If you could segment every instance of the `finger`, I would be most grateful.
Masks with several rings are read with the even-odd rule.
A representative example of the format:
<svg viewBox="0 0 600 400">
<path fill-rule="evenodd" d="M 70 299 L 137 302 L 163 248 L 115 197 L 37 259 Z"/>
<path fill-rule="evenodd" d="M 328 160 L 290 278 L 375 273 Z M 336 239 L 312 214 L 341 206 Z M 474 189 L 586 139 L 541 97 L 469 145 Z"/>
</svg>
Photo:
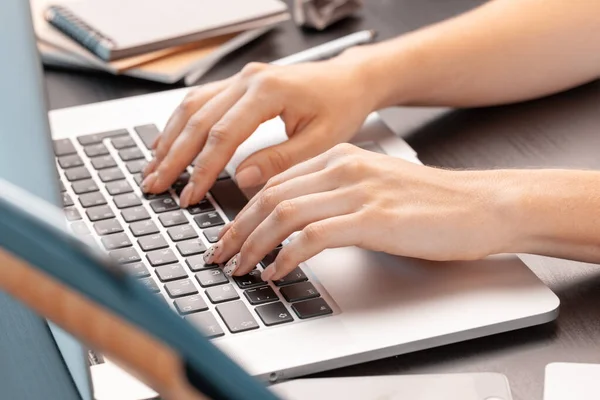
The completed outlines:
<svg viewBox="0 0 600 400">
<path fill-rule="evenodd" d="M 154 172 L 147 176 L 142 185 L 143 190 L 155 193 L 160 193 L 167 190 L 185 168 L 187 168 L 205 144 L 207 133 L 216 122 L 243 96 L 245 89 L 242 85 L 231 85 L 210 100 L 188 119 L 182 132 L 178 135 L 165 156 L 159 163 Z"/>
<path fill-rule="evenodd" d="M 292 166 L 308 159 L 327 150 L 335 144 L 332 136 L 327 134 L 327 130 L 324 126 L 318 125 L 311 126 L 310 124 L 302 131 L 297 133 L 288 140 L 280 144 L 263 149 L 251 155 L 238 166 L 235 176 L 238 185 L 242 188 L 248 188 L 255 187 L 266 182 L 270 178 L 286 170 Z"/>
<path fill-rule="evenodd" d="M 280 114 L 281 110 L 281 105 L 276 96 L 270 96 L 267 101 L 260 97 L 254 89 L 245 93 L 236 104 L 232 106 L 212 128 L 206 139 L 205 145 L 194 163 L 194 170 L 189 182 L 181 196 L 181 203 L 186 204 L 194 204 L 202 199 L 231 158 L 240 144 L 245 140 L 264 122 Z"/>
<path fill-rule="evenodd" d="M 168 152 L 171 146 L 180 133 L 191 116 L 207 102 L 218 94 L 229 84 L 229 79 L 212 83 L 192 91 L 188 94 L 171 115 L 165 126 L 162 133 L 153 141 L 152 147 L 154 150 L 154 158 L 143 171 L 143 175 L 146 176 L 154 171 L 159 162 Z"/>
<path fill-rule="evenodd" d="M 251 208 L 264 192 L 270 188 L 297 177 L 313 173 L 323 169 L 327 164 L 328 156 L 324 153 L 306 161 L 291 167 L 287 170 L 269 179 L 264 187 L 255 195 L 254 195 L 236 217 L 236 220 Z"/>
<path fill-rule="evenodd" d="M 314 174 L 302 176 L 290 181 L 285 182 L 266 191 L 256 203 L 245 213 L 237 217 L 232 225 L 215 246 L 213 257 L 205 260 L 210 263 L 221 263 L 229 260 L 232 256 L 238 252 L 248 237 L 262 221 L 266 219 L 282 202 L 315 193 L 327 192 L 336 188 L 336 182 L 330 179 L 320 171 Z M 275 248 L 278 243 L 270 249 Z"/>
<path fill-rule="evenodd" d="M 266 255 L 291 234 L 304 228 L 309 224 L 336 216 L 347 214 L 357 210 L 360 206 L 355 198 L 351 197 L 343 190 L 339 190 L 322 193 L 316 193 L 289 200 L 282 202 L 270 213 L 268 217 L 255 228 L 244 242 L 238 254 L 237 268 L 233 270 L 225 268 L 226 272 L 230 271 L 236 275 L 243 275 L 251 271 Z M 335 234 L 343 235 L 344 231 Z"/>
<path fill-rule="evenodd" d="M 361 240 L 361 235 L 365 233 L 359 228 L 358 214 L 353 213 L 351 214 L 341 215 L 311 223 L 301 230 L 297 236 L 288 244 L 281 249 L 274 262 L 265 269 L 262 274 L 262 280 L 277 280 L 284 277 L 300 264 L 308 260 L 328 248 L 335 248 L 358 245 Z"/>
</svg>

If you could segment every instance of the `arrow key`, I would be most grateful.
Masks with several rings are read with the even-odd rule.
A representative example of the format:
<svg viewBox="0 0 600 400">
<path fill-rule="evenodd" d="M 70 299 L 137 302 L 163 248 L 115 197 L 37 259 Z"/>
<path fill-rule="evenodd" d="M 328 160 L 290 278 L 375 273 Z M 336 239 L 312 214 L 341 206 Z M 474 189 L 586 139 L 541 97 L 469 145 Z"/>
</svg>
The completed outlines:
<svg viewBox="0 0 600 400">
<path fill-rule="evenodd" d="M 281 302 L 276 302 L 256 307 L 255 311 L 266 326 L 270 326 L 285 323 L 292 322 L 293 318 L 291 314 Z"/>
</svg>

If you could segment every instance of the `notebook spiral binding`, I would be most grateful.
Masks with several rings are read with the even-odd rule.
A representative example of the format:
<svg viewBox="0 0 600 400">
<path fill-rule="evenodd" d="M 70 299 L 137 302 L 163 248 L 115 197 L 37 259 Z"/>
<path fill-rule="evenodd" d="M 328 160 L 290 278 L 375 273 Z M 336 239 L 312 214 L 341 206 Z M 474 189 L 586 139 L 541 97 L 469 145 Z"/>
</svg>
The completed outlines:
<svg viewBox="0 0 600 400">
<path fill-rule="evenodd" d="M 44 14 L 46 21 L 66 35 L 97 56 L 105 61 L 110 61 L 110 51 L 117 46 L 114 41 L 108 37 L 92 27 L 84 21 L 69 11 L 66 7 L 58 6 L 50 6 Z"/>
</svg>

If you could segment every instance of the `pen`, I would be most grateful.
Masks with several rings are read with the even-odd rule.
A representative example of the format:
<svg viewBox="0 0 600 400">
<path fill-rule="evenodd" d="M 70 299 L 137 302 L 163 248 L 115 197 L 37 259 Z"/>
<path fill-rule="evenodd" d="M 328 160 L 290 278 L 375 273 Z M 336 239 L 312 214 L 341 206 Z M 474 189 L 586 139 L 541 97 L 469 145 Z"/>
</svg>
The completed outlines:
<svg viewBox="0 0 600 400">
<path fill-rule="evenodd" d="M 317 61 L 332 57 L 351 47 L 372 42 L 376 38 L 377 34 L 375 30 L 366 30 L 354 33 L 297 53 L 272 62 L 271 64 L 278 65 L 289 65 L 304 62 Z M 202 63 L 202 67 L 189 73 L 185 78 L 185 83 L 187 87 L 195 82 L 206 72 L 206 67 Z"/>
<path fill-rule="evenodd" d="M 375 38 L 377 34 L 375 30 L 364 30 L 334 40 L 283 58 L 270 63 L 276 65 L 288 65 L 306 62 L 322 60 L 333 57 L 339 54 L 343 51 L 351 47 L 372 42 Z"/>
</svg>

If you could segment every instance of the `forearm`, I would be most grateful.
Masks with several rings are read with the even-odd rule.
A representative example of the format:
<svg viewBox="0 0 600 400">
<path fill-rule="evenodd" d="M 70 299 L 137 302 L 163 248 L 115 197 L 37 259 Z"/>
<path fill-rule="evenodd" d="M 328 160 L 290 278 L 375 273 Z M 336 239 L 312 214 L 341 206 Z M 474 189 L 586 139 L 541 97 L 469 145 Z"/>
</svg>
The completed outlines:
<svg viewBox="0 0 600 400">
<path fill-rule="evenodd" d="M 376 94 L 378 108 L 394 105 L 425 105 L 467 107 L 493 105 L 535 98 L 564 90 L 592 80 L 600 76 L 600 0 L 495 0 L 460 16 L 388 41 L 351 50 L 341 55 L 342 60 L 356 62 L 371 91 Z"/>
<path fill-rule="evenodd" d="M 507 252 L 537 254 L 589 262 L 600 263 L 600 172 L 590 171 L 546 170 L 529 170 L 527 171 L 510 171 L 486 172 L 490 174 L 500 174 L 494 178 L 495 192 L 501 222 L 512 234 L 503 251 Z"/>
</svg>

